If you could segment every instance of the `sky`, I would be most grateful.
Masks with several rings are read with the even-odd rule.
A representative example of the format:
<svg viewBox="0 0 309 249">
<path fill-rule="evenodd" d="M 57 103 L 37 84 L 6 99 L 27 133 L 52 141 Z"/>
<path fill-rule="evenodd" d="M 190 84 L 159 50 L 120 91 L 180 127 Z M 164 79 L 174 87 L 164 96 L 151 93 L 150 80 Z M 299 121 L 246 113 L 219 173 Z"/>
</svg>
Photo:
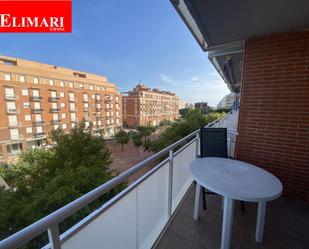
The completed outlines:
<svg viewBox="0 0 309 249">
<path fill-rule="evenodd" d="M 210 106 L 216 106 L 223 96 L 230 92 L 200 47 L 171 4 L 169 0 L 73 0 L 73 32 L 65 34 L 56 33 L 50 34 L 35 34 L 31 33 L 25 34 L 0 34 L 0 54 L 27 59 L 107 76 L 109 81 L 115 83 L 122 93 L 130 90 L 141 81 L 146 85 L 152 88 L 158 88 L 175 92 L 181 99 L 192 103 L 206 100 Z"/>
</svg>

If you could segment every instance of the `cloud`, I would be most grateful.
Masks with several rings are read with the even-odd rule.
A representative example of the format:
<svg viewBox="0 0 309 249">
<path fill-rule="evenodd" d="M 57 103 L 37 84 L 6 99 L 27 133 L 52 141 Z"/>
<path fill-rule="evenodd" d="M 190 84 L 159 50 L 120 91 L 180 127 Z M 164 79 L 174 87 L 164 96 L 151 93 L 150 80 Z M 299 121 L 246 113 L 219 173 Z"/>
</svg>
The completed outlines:
<svg viewBox="0 0 309 249">
<path fill-rule="evenodd" d="M 158 76 L 162 82 L 159 87 L 162 89 L 169 90 L 174 92 L 182 99 L 186 101 L 193 102 L 206 101 L 211 106 L 216 106 L 217 104 L 229 91 L 226 85 L 221 78 L 216 72 L 212 72 L 205 76 L 193 75 L 185 79 L 180 80 L 173 77 L 165 73 L 160 73 Z"/>
</svg>

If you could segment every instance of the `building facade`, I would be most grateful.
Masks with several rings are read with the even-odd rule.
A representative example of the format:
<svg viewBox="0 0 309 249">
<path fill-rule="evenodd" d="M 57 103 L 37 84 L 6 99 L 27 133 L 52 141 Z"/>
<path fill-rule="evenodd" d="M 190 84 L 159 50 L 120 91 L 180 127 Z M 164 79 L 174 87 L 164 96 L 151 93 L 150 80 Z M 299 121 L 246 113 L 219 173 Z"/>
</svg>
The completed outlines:
<svg viewBox="0 0 309 249">
<path fill-rule="evenodd" d="M 160 121 L 164 120 L 168 120 L 172 121 L 178 118 L 179 114 L 179 98 L 173 93 L 165 91 L 161 91 L 160 89 L 152 89 L 148 88 L 141 84 L 139 84 L 132 90 L 134 91 L 129 91 L 127 96 L 123 96 L 124 118 L 125 123 L 128 127 L 132 127 L 140 125 L 152 125 L 154 126 L 159 125 Z"/>
<path fill-rule="evenodd" d="M 15 159 L 18 154 L 23 150 L 47 145 L 51 142 L 48 137 L 50 132 L 55 129 L 60 128 L 67 132 L 79 122 L 84 119 L 86 127 L 93 123 L 93 130 L 95 134 L 105 136 L 110 136 L 114 134 L 115 130 L 122 126 L 122 100 L 121 95 L 117 93 L 115 84 L 109 83 L 106 77 L 73 70 L 51 65 L 4 56 L 0 56 L 0 79 L 2 95 L 0 109 L 0 138 L 1 160 L 8 161 Z"/>
<path fill-rule="evenodd" d="M 220 102 L 218 103 L 217 108 L 218 109 L 227 109 L 232 107 L 234 99 L 234 93 L 230 93 L 230 94 L 224 96 Z"/>
<path fill-rule="evenodd" d="M 199 102 L 194 104 L 194 109 L 200 110 L 202 113 L 208 113 L 209 109 L 208 103 L 206 102 Z"/>
</svg>

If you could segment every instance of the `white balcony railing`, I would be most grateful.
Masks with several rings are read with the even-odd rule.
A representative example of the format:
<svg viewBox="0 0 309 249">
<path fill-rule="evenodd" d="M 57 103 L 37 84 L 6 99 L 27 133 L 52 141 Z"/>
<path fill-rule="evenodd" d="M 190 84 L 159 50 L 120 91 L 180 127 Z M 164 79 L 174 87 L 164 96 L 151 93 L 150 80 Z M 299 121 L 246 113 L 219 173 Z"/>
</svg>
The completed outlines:
<svg viewBox="0 0 309 249">
<path fill-rule="evenodd" d="M 0 248 L 5 249 L 18 247 L 33 239 L 48 230 L 49 240 L 49 244 L 44 247 L 57 249 L 62 248 L 68 249 L 89 248 L 102 248 L 102 244 L 106 248 L 151 248 L 154 244 L 165 227 L 186 193 L 192 182 L 192 179 L 187 169 L 188 165 L 196 158 L 199 148 L 199 131 L 196 131 L 191 134 L 148 158 L 126 171 L 76 200 L 7 238 L 0 242 Z M 64 233 L 60 235 L 58 226 L 61 221 L 75 213 L 113 188 L 127 179 L 138 171 L 156 162 L 165 155 L 169 156 L 159 163 L 153 168 L 113 198 Z"/>
</svg>

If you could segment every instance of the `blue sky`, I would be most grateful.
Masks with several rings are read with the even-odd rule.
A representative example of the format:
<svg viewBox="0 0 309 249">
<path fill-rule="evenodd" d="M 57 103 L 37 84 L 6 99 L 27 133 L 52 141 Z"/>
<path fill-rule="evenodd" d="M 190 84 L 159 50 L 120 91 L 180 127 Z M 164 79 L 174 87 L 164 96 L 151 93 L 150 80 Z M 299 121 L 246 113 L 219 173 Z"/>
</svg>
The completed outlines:
<svg viewBox="0 0 309 249">
<path fill-rule="evenodd" d="M 207 58 L 207 54 L 203 52 L 168 0 L 73 0 L 73 33 L 67 34 L 0 34 L 0 54 L 29 59 L 104 75 L 108 77 L 109 81 L 116 83 L 121 91 L 128 91 L 137 84 L 140 80 L 148 86 L 173 91 L 183 99 L 190 102 L 207 101 L 211 106 L 215 106 L 223 96 L 229 92 L 227 88 Z"/>
</svg>

